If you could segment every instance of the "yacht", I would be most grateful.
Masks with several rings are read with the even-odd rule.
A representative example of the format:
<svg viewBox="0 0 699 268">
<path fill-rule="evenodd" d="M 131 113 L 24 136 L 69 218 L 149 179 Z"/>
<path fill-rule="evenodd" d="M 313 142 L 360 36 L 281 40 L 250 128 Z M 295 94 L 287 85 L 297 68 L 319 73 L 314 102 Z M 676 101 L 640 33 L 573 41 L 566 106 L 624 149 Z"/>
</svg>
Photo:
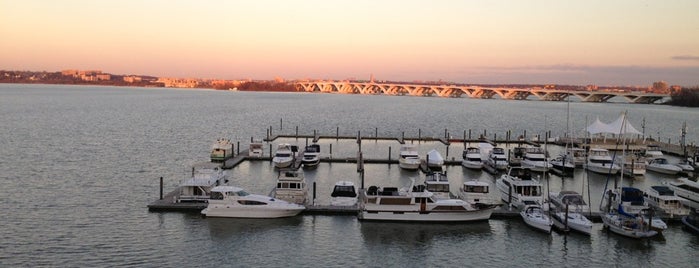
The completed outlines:
<svg viewBox="0 0 699 268">
<path fill-rule="evenodd" d="M 267 196 L 250 194 L 241 188 L 230 186 L 216 186 L 211 191 L 211 197 L 206 208 L 200 213 L 207 217 L 221 217 L 244 218 L 276 218 L 296 216 L 306 208 L 304 206 L 287 202 Z"/>
<path fill-rule="evenodd" d="M 542 148 L 538 147 L 530 147 L 526 149 L 526 150 L 523 158 L 521 162 L 522 167 L 531 169 L 532 171 L 541 172 L 548 171 L 552 166 L 548 161 L 546 157 L 546 152 Z"/>
<path fill-rule="evenodd" d="M 658 232 L 651 229 L 651 225 L 649 221 L 644 219 L 640 214 L 645 208 L 642 192 L 636 188 L 628 187 L 623 187 L 620 189 L 609 190 L 604 193 L 601 205 L 602 215 L 601 215 L 604 227 L 615 233 L 632 238 L 642 238 L 656 236 Z"/>
<path fill-rule="evenodd" d="M 414 186 L 414 179 L 412 185 L 406 188 L 388 187 L 381 188 L 374 186 L 370 186 L 360 201 L 358 219 L 363 220 L 400 221 L 431 222 L 463 222 L 485 220 L 489 219 L 494 208 L 488 208 L 484 209 L 460 199 L 439 199 L 434 197 L 434 194 L 426 190 L 424 186 Z"/>
<path fill-rule="evenodd" d="M 650 159 L 659 157 L 663 157 L 663 154 L 661 149 L 660 149 L 659 145 L 651 144 L 649 144 L 646 149 L 645 152 L 645 157 Z"/>
<path fill-rule="evenodd" d="M 436 171 L 442 170 L 442 169 L 444 165 L 444 159 L 440 153 L 437 150 L 433 149 L 427 153 L 427 160 L 426 158 L 427 167 L 431 170 L 438 170 Z"/>
<path fill-rule="evenodd" d="M 647 204 L 652 207 L 661 210 L 672 217 L 675 215 L 688 215 L 690 210 L 683 202 L 686 203 L 686 199 L 676 196 L 674 192 L 670 187 L 663 185 L 659 186 L 652 186 L 644 192 L 644 199 Z"/>
<path fill-rule="evenodd" d="M 550 217 L 546 214 L 538 204 L 533 204 L 531 205 L 526 205 L 520 212 L 520 214 L 526 224 L 538 230 L 548 233 L 550 233 L 552 228 L 553 222 Z"/>
<path fill-rule="evenodd" d="M 509 156 L 509 161 L 508 161 L 510 166 L 520 166 L 523 159 L 526 151 L 526 147 L 514 147 L 512 151 Z"/>
<path fill-rule="evenodd" d="M 584 212 L 589 211 L 589 208 L 582 195 L 574 191 L 563 191 L 556 193 L 549 193 L 549 201 L 555 206 L 555 210 L 551 215 L 555 227 L 560 230 L 564 231 L 573 230 L 585 234 L 590 235 L 593 224 L 588 218 L 584 216 Z"/>
<path fill-rule="evenodd" d="M 287 143 L 282 143 L 277 145 L 277 149 L 272 160 L 275 167 L 280 168 L 286 168 L 291 167 L 295 160 L 295 150 L 293 150 L 295 146 Z"/>
<path fill-rule="evenodd" d="M 662 157 L 657 157 L 655 158 L 651 158 L 647 164 L 645 169 L 655 172 L 663 174 L 672 175 L 677 175 L 683 169 L 675 165 L 670 164 L 666 158 Z"/>
<path fill-rule="evenodd" d="M 567 159 L 571 159 L 573 164 L 577 167 L 583 167 L 586 162 L 587 157 L 587 153 L 585 149 L 581 148 L 577 148 L 571 147 L 566 149 L 566 151 L 565 155 Z"/>
<path fill-rule="evenodd" d="M 306 204 L 308 193 L 308 187 L 302 170 L 280 170 L 276 185 L 273 191 L 273 197 L 292 203 L 301 204 Z"/>
<path fill-rule="evenodd" d="M 261 141 L 253 141 L 249 144 L 249 148 L 248 155 L 249 157 L 253 157 L 258 158 L 263 156 L 263 142 Z"/>
<path fill-rule="evenodd" d="M 452 195 L 450 191 L 450 185 L 446 173 L 438 172 L 431 172 L 426 175 L 425 182 L 426 190 L 434 194 L 434 199 L 451 199 Z"/>
<path fill-rule="evenodd" d="M 400 147 L 399 158 L 399 167 L 408 170 L 418 170 L 420 166 L 421 162 L 420 158 L 415 145 L 411 144 L 405 144 Z"/>
<path fill-rule="evenodd" d="M 573 173 L 575 168 L 575 163 L 574 165 L 573 159 L 569 158 L 567 155 L 563 154 L 553 159 L 549 162 L 554 170 L 564 174 L 568 174 L 569 175 Z"/>
<path fill-rule="evenodd" d="M 489 165 L 491 167 L 496 170 L 507 170 L 508 164 L 507 157 L 505 154 L 505 150 L 499 147 L 495 147 L 489 152 L 488 157 L 485 162 L 485 165 Z"/>
<path fill-rule="evenodd" d="M 320 162 L 320 145 L 319 145 L 315 143 L 305 147 L 305 149 L 303 153 L 303 157 L 301 161 L 303 168 L 313 168 L 317 167 Z"/>
<path fill-rule="evenodd" d="M 463 151 L 462 156 L 463 157 L 462 164 L 464 167 L 474 169 L 480 169 L 483 167 L 483 163 L 481 157 L 480 149 L 476 147 L 469 147 Z"/>
<path fill-rule="evenodd" d="M 489 183 L 476 180 L 470 180 L 463 183 L 463 185 L 460 189 L 458 197 L 463 200 L 476 205 L 483 208 L 493 207 L 497 207 L 503 204 L 499 199 L 495 199 L 490 196 L 490 185 Z"/>
<path fill-rule="evenodd" d="M 508 172 L 508 174 L 503 174 L 500 178 L 496 180 L 496 186 L 501 194 L 501 199 L 511 206 L 520 207 L 531 204 L 543 204 L 544 200 L 544 196 L 542 190 L 542 184 L 537 180 L 532 177 L 532 173 L 529 169 L 520 167 L 511 167 Z"/>
<path fill-rule="evenodd" d="M 591 148 L 588 155 L 588 159 L 586 164 L 586 168 L 590 171 L 597 173 L 604 174 L 617 174 L 621 170 L 620 166 L 615 163 L 610 155 L 608 150 L 599 148 Z"/>
<path fill-rule="evenodd" d="M 685 204 L 686 205 L 693 208 L 699 208 L 699 182 L 692 181 L 687 178 L 681 178 L 674 181 L 669 181 L 669 187 L 674 191 L 676 195 L 682 198 L 686 199 Z"/>
<path fill-rule="evenodd" d="M 331 206 L 355 206 L 358 200 L 357 195 L 356 189 L 354 183 L 347 181 L 338 181 L 334 186 L 333 190 L 331 194 Z"/>
<path fill-rule="evenodd" d="M 229 139 L 224 138 L 220 138 L 215 142 L 213 143 L 210 158 L 212 162 L 222 162 L 232 157 L 233 155 L 233 148 L 234 146 Z"/>
<path fill-rule="evenodd" d="M 687 174 L 693 173 L 695 169 L 694 168 L 692 164 L 687 160 L 684 160 L 680 162 L 676 164 L 674 164 L 682 169 L 680 172 Z"/>
<path fill-rule="evenodd" d="M 206 202 L 210 196 L 210 192 L 213 187 L 225 184 L 227 181 L 225 172 L 218 163 L 206 162 L 193 165 L 190 176 L 181 182 L 179 190 L 180 190 L 179 195 L 176 199 L 176 202 Z"/>
</svg>

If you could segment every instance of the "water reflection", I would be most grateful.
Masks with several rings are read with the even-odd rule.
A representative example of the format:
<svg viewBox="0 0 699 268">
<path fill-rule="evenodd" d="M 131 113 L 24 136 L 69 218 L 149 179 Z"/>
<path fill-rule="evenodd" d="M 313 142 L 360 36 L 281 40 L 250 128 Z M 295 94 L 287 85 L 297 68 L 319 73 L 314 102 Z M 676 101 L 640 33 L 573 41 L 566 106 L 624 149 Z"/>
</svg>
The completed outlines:
<svg viewBox="0 0 699 268">
<path fill-rule="evenodd" d="M 360 228 L 362 237 L 365 243 L 369 245 L 376 244 L 411 244 L 415 243 L 424 244 L 430 244 L 438 240 L 451 239 L 461 240 L 466 238 L 483 236 L 491 234 L 491 227 L 489 221 L 480 221 L 469 223 L 413 223 L 391 222 L 361 222 Z"/>
<path fill-rule="evenodd" d="M 303 221 L 303 216 L 296 216 L 296 217 L 272 219 L 250 219 L 228 218 L 207 218 L 202 220 L 207 221 L 209 232 L 212 238 L 224 240 L 228 240 L 229 238 L 248 233 L 264 233 L 269 231 L 294 228 L 299 227 Z"/>
</svg>

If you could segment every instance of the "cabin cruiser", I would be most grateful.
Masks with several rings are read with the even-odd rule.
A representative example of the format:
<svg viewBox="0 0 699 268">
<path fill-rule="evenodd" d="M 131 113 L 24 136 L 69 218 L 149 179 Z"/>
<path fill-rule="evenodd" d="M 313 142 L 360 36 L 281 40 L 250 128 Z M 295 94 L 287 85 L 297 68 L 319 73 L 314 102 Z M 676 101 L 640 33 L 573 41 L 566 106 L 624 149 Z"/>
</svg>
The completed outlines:
<svg viewBox="0 0 699 268">
<path fill-rule="evenodd" d="M 526 147 L 515 147 L 510 154 L 509 161 L 509 165 L 512 166 L 520 166 L 523 159 L 526 151 Z"/>
<path fill-rule="evenodd" d="M 276 185 L 273 191 L 273 197 L 292 203 L 301 204 L 306 204 L 308 193 L 308 187 L 302 170 L 280 170 Z"/>
<path fill-rule="evenodd" d="M 176 199 L 176 202 L 206 202 L 209 198 L 211 189 L 216 186 L 222 185 L 228 182 L 225 172 L 218 163 L 205 162 L 193 165 L 190 176 L 181 182 L 179 189 L 179 195 Z"/>
<path fill-rule="evenodd" d="M 615 233 L 632 238 L 642 238 L 656 236 L 658 232 L 651 229 L 653 223 L 641 216 L 642 211 L 647 208 L 644 203 L 642 192 L 636 188 L 630 187 L 623 187 L 619 189 L 607 190 L 604 194 L 601 205 L 601 211 L 604 213 L 601 215 L 604 227 Z"/>
<path fill-rule="evenodd" d="M 699 234 L 699 208 L 695 208 L 693 206 L 690 211 L 689 215 L 682 217 L 681 221 L 687 228 L 687 229 L 696 234 Z"/>
<path fill-rule="evenodd" d="M 212 146 L 211 155 L 210 153 L 210 158 L 212 162 L 221 162 L 227 160 L 233 156 L 233 148 L 234 146 L 229 139 L 223 138 L 219 138 Z"/>
<path fill-rule="evenodd" d="M 575 166 L 572 159 L 567 156 L 568 155 L 563 154 L 549 161 L 554 170 L 564 174 L 571 174 L 574 172 Z"/>
<path fill-rule="evenodd" d="M 492 207 L 497 207 L 502 205 L 502 203 L 499 199 L 495 199 L 491 197 L 489 193 L 490 185 L 489 183 L 476 180 L 470 180 L 463 183 L 463 185 L 460 189 L 458 197 L 463 200 L 471 203 L 483 208 Z"/>
<path fill-rule="evenodd" d="M 295 146 L 287 143 L 278 144 L 277 149 L 273 158 L 272 161 L 275 167 L 280 168 L 286 168 L 291 167 L 295 160 L 295 154 L 296 150 L 294 150 Z"/>
<path fill-rule="evenodd" d="M 331 206 L 355 206 L 358 200 L 357 195 L 356 189 L 354 183 L 347 181 L 338 181 L 334 186 L 333 190 L 331 194 Z"/>
<path fill-rule="evenodd" d="M 586 168 L 590 171 L 597 173 L 604 174 L 617 174 L 621 169 L 621 167 L 615 163 L 610 155 L 608 150 L 599 148 L 591 148 L 588 155 L 588 160 L 586 164 Z"/>
<path fill-rule="evenodd" d="M 426 175 L 425 182 L 426 190 L 434 194 L 434 199 L 449 199 L 453 198 L 453 197 L 450 191 L 450 185 L 446 173 L 438 172 L 431 172 Z"/>
<path fill-rule="evenodd" d="M 258 158 L 263 156 L 263 145 L 262 141 L 253 141 L 249 144 L 249 148 L 248 155 L 250 157 L 254 157 Z"/>
<path fill-rule="evenodd" d="M 433 149 L 427 153 L 427 160 L 426 158 L 427 167 L 431 170 L 442 170 L 442 169 L 444 165 L 444 159 L 440 153 L 437 150 Z"/>
<path fill-rule="evenodd" d="M 694 170 L 695 170 L 693 166 L 687 159 L 676 164 L 674 164 L 682 169 L 680 172 L 687 174 L 694 172 Z"/>
<path fill-rule="evenodd" d="M 663 154 L 659 146 L 660 145 L 650 144 L 649 144 L 646 149 L 645 152 L 645 157 L 653 159 L 651 158 L 663 157 Z"/>
<path fill-rule="evenodd" d="M 483 163 L 481 157 L 480 149 L 476 147 L 469 147 L 463 151 L 462 156 L 463 157 L 462 164 L 464 167 L 474 169 L 480 169 L 483 167 Z"/>
<path fill-rule="evenodd" d="M 313 168 L 317 167 L 320 162 L 320 145 L 319 145 L 315 143 L 305 147 L 305 148 L 301 162 L 304 168 Z"/>
<path fill-rule="evenodd" d="M 496 186 L 501 194 L 501 199 L 510 205 L 518 208 L 530 204 L 544 204 L 544 196 L 542 190 L 542 185 L 538 180 L 534 179 L 531 170 L 521 167 L 511 167 L 508 172 L 508 174 L 503 174 L 500 178 L 496 180 Z"/>
<path fill-rule="evenodd" d="M 546 152 L 542 148 L 538 147 L 530 147 L 526 149 L 526 150 L 523 158 L 521 162 L 521 167 L 528 168 L 533 171 L 540 172 L 548 171 L 552 166 L 548 161 L 546 157 Z"/>
<path fill-rule="evenodd" d="M 655 172 L 663 174 L 672 175 L 676 175 L 683 169 L 675 165 L 669 163 L 667 159 L 663 157 L 656 157 L 658 158 L 653 158 L 649 160 L 648 164 L 646 165 L 646 169 Z"/>
<path fill-rule="evenodd" d="M 673 190 L 667 186 L 663 185 L 661 186 L 652 186 L 644 192 L 644 199 L 647 204 L 652 207 L 661 210 L 672 217 L 675 215 L 688 215 L 690 210 L 683 202 L 686 203 L 686 199 L 676 196 Z"/>
<path fill-rule="evenodd" d="M 494 147 L 489 153 L 485 163 L 485 165 L 488 165 L 496 170 L 507 170 L 508 164 L 507 157 L 503 148 L 498 147 Z"/>
<path fill-rule="evenodd" d="M 555 211 L 550 215 L 556 228 L 563 231 L 574 230 L 584 234 L 590 235 L 593 224 L 588 218 L 583 215 L 589 208 L 582 195 L 574 191 L 562 191 L 557 193 L 553 192 L 549 193 L 549 200 L 551 204 L 555 206 Z"/>
<path fill-rule="evenodd" d="M 583 167 L 586 162 L 587 157 L 587 153 L 585 149 L 581 148 L 570 147 L 566 149 L 565 157 L 572 160 L 571 162 L 577 167 Z"/>
<path fill-rule="evenodd" d="M 420 158 L 415 145 L 411 144 L 405 144 L 400 147 L 399 158 L 399 167 L 408 170 L 418 170 L 420 166 L 421 162 Z"/>
<path fill-rule="evenodd" d="M 369 187 L 360 202 L 358 219 L 363 220 L 400 221 L 431 222 L 463 222 L 483 220 L 489 219 L 494 208 L 490 208 L 482 209 L 475 205 L 460 199 L 441 199 L 435 198 L 433 193 L 426 190 L 424 185 L 419 185 L 415 186 L 414 179 L 410 187 L 398 189 L 397 187 L 385 187 L 381 188 L 374 186 Z"/>
<path fill-rule="evenodd" d="M 685 205 L 695 208 L 699 208 L 699 182 L 692 181 L 687 178 L 681 178 L 674 181 L 670 181 L 669 184 L 670 189 L 672 189 L 676 195 L 682 198 L 686 199 Z"/>
<path fill-rule="evenodd" d="M 211 197 L 206 208 L 200 213 L 207 217 L 221 217 L 244 218 L 276 218 L 296 216 L 306 208 L 304 206 L 287 202 L 267 196 L 250 194 L 241 188 L 230 186 L 216 186 L 211 191 Z"/>
<path fill-rule="evenodd" d="M 550 233 L 552 228 L 553 222 L 549 216 L 543 210 L 540 205 L 536 204 L 526 205 L 520 212 L 521 217 L 527 225 L 543 232 Z"/>
</svg>

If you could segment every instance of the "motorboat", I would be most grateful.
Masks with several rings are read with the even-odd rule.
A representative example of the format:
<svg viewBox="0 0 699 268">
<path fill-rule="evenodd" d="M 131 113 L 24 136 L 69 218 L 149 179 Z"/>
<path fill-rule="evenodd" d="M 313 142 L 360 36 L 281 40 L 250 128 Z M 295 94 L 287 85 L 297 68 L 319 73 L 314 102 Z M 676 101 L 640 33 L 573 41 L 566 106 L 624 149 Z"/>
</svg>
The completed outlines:
<svg viewBox="0 0 699 268">
<path fill-rule="evenodd" d="M 489 219 L 492 213 L 495 208 L 489 208 L 483 209 L 475 205 L 460 199 L 438 199 L 422 185 L 415 186 L 414 179 L 411 186 L 399 189 L 396 187 L 386 187 L 380 188 L 376 186 L 370 186 L 360 200 L 358 218 L 360 220 L 399 221 L 430 222 L 464 222 L 484 220 Z"/>
<path fill-rule="evenodd" d="M 418 170 L 420 166 L 421 162 L 418 152 L 415 145 L 411 144 L 404 144 L 400 147 L 399 158 L 399 167 L 408 170 Z"/>
<path fill-rule="evenodd" d="M 674 164 L 682 169 L 680 172 L 687 174 L 693 173 L 695 169 L 694 168 L 692 164 L 687 160 L 685 160 L 676 164 Z"/>
<path fill-rule="evenodd" d="M 678 178 L 680 179 L 668 182 L 669 187 L 674 191 L 675 195 L 685 199 L 685 205 L 694 208 L 699 208 L 699 183 L 688 179 L 689 178 Z"/>
<path fill-rule="evenodd" d="M 210 158 L 212 162 L 221 162 L 227 160 L 233 156 L 233 150 L 234 146 L 229 139 L 224 138 L 220 138 L 215 142 L 213 143 L 211 151 Z"/>
<path fill-rule="evenodd" d="M 630 187 L 622 187 L 619 189 L 607 190 L 604 194 L 601 206 L 602 215 L 601 216 L 604 227 L 615 233 L 632 238 L 642 238 L 655 236 L 659 233 L 652 229 L 652 221 L 649 221 L 642 216 L 642 212 L 647 209 L 643 197 L 643 192 L 636 188 Z"/>
<path fill-rule="evenodd" d="M 525 205 L 536 204 L 540 205 L 544 203 L 544 196 L 542 190 L 542 184 L 537 179 L 533 178 L 533 175 L 530 169 L 519 167 L 511 167 L 508 172 L 508 174 L 504 174 L 496 180 L 496 186 L 500 192 L 502 200 L 512 206 L 519 208 Z"/>
<path fill-rule="evenodd" d="M 488 165 L 496 170 L 507 170 L 508 164 L 507 157 L 503 148 L 499 147 L 495 147 L 489 152 L 488 157 L 485 162 L 485 165 Z"/>
<path fill-rule="evenodd" d="M 682 217 L 681 221 L 685 226 L 687 229 L 696 234 L 699 234 L 699 211 L 698 213 L 699 208 L 691 208 L 690 213 L 689 215 Z"/>
<path fill-rule="evenodd" d="M 559 155 L 558 157 L 551 160 L 550 159 L 550 163 L 553 169 L 561 173 L 566 174 L 571 174 L 574 172 L 575 168 L 575 164 L 573 163 L 573 159 L 569 158 L 567 155 L 563 154 L 564 155 Z"/>
<path fill-rule="evenodd" d="M 291 167 L 295 160 L 295 150 L 293 150 L 295 146 L 287 143 L 282 143 L 277 145 L 277 149 L 272 160 L 275 167 L 280 168 L 287 168 Z"/>
<path fill-rule="evenodd" d="M 688 215 L 690 210 L 685 204 L 687 201 L 686 199 L 676 196 L 674 191 L 668 186 L 664 185 L 659 185 L 655 186 L 652 186 L 644 192 L 644 199 L 647 204 L 652 207 L 660 210 L 672 217 L 675 215 Z"/>
<path fill-rule="evenodd" d="M 482 169 L 483 165 L 483 163 L 481 157 L 480 149 L 476 147 L 468 147 L 463 151 L 462 156 L 463 157 L 462 164 L 464 167 L 474 169 Z"/>
<path fill-rule="evenodd" d="M 308 187 L 302 170 L 280 170 L 275 187 L 272 192 L 273 192 L 272 196 L 278 199 L 284 200 L 291 203 L 302 204 L 306 203 L 308 196 Z"/>
<path fill-rule="evenodd" d="M 334 186 L 333 190 L 331 194 L 331 206 L 356 206 L 358 199 L 358 195 L 354 183 L 347 181 L 338 181 Z"/>
<path fill-rule="evenodd" d="M 551 204 L 555 206 L 555 211 L 550 215 L 557 230 L 565 231 L 572 230 L 585 234 L 590 235 L 593 224 L 588 218 L 584 216 L 584 212 L 590 210 L 582 195 L 574 191 L 562 191 L 557 193 L 553 192 L 549 193 L 549 200 Z"/>
<path fill-rule="evenodd" d="M 659 145 L 653 144 L 648 144 L 645 151 L 645 157 L 650 159 L 652 158 L 663 157 L 663 153 Z"/>
<path fill-rule="evenodd" d="M 252 141 L 249 145 L 248 157 L 253 157 L 258 158 L 263 156 L 263 146 L 264 146 L 262 141 Z"/>
<path fill-rule="evenodd" d="M 444 159 L 440 153 L 436 150 L 432 148 L 427 154 L 426 162 L 427 166 L 430 170 L 438 170 L 436 171 L 442 170 L 442 169 L 444 165 Z"/>
<path fill-rule="evenodd" d="M 540 205 L 536 204 L 526 205 L 520 212 L 520 214 L 525 223 L 531 227 L 544 232 L 550 233 L 552 228 L 553 222 L 549 216 L 544 212 Z"/>
<path fill-rule="evenodd" d="M 226 173 L 225 172 L 218 163 L 205 162 L 193 165 L 189 176 L 180 183 L 179 194 L 176 198 L 176 202 L 206 202 L 210 197 L 210 192 L 213 187 L 225 184 L 227 183 Z"/>
<path fill-rule="evenodd" d="M 486 182 L 475 180 L 464 181 L 462 186 L 460 189 L 458 197 L 463 200 L 471 203 L 483 208 L 493 207 L 497 207 L 503 204 L 499 199 L 495 199 L 490 196 L 490 184 Z"/>
<path fill-rule="evenodd" d="M 453 198 L 453 197 L 450 191 L 450 185 L 446 173 L 440 172 L 429 172 L 425 178 L 425 182 L 426 190 L 434 194 L 434 199 L 449 199 Z"/>
<path fill-rule="evenodd" d="M 303 154 L 303 157 L 301 161 L 303 168 L 313 168 L 317 167 L 320 162 L 320 145 L 315 143 L 305 147 Z"/>
<path fill-rule="evenodd" d="M 509 166 L 520 166 L 523 159 L 526 151 L 526 147 L 515 147 L 509 155 Z"/>
<path fill-rule="evenodd" d="M 231 186 L 216 186 L 211 191 L 211 197 L 206 208 L 200 213 L 207 217 L 255 218 L 270 218 L 293 217 L 305 210 L 304 206 L 287 202 L 282 200 L 267 196 L 247 193 L 243 188 Z"/>
<path fill-rule="evenodd" d="M 583 167 L 586 162 L 587 157 L 587 153 L 585 149 L 582 148 L 570 147 L 566 149 L 565 155 L 567 159 L 571 159 L 573 164 L 577 167 Z"/>
<path fill-rule="evenodd" d="M 604 174 L 617 174 L 622 168 L 614 162 L 607 149 L 597 148 L 591 148 L 588 154 L 588 158 L 587 162 L 585 166 L 587 170 L 597 173 Z"/>
<path fill-rule="evenodd" d="M 672 175 L 676 175 L 683 170 L 679 167 L 673 164 L 670 164 L 666 158 L 662 157 L 657 157 L 649 160 L 646 166 L 646 169 L 655 172 L 663 174 Z"/>
<path fill-rule="evenodd" d="M 528 147 L 525 152 L 524 156 L 521 162 L 522 167 L 531 169 L 533 171 L 539 172 L 543 172 L 547 171 L 552 168 L 551 164 L 547 160 L 546 153 L 542 148 L 538 147 Z"/>
<path fill-rule="evenodd" d="M 640 155 L 630 155 L 625 158 L 623 165 L 623 169 L 622 172 L 627 175 L 632 176 L 641 176 L 645 175 L 646 171 L 646 161 L 644 157 Z"/>
</svg>

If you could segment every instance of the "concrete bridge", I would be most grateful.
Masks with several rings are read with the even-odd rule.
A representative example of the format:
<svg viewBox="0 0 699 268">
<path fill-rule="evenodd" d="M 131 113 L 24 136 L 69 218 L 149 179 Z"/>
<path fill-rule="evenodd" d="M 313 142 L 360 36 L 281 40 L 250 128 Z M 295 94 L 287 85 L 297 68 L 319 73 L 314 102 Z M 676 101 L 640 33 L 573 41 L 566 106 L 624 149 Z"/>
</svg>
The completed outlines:
<svg viewBox="0 0 699 268">
<path fill-rule="evenodd" d="M 621 96 L 630 103 L 637 103 L 650 104 L 670 96 L 665 94 L 656 94 L 633 92 L 591 91 L 571 91 L 535 88 L 503 88 L 472 86 L 418 84 L 400 84 L 365 82 L 331 81 L 315 81 L 313 82 L 297 82 L 295 85 L 298 91 L 328 93 L 390 95 L 428 96 L 449 97 L 462 97 L 491 99 L 497 96 L 502 99 L 523 100 L 533 95 L 540 100 L 553 101 L 564 101 L 570 95 L 576 96 L 583 102 L 605 102 L 614 97 Z"/>
</svg>

